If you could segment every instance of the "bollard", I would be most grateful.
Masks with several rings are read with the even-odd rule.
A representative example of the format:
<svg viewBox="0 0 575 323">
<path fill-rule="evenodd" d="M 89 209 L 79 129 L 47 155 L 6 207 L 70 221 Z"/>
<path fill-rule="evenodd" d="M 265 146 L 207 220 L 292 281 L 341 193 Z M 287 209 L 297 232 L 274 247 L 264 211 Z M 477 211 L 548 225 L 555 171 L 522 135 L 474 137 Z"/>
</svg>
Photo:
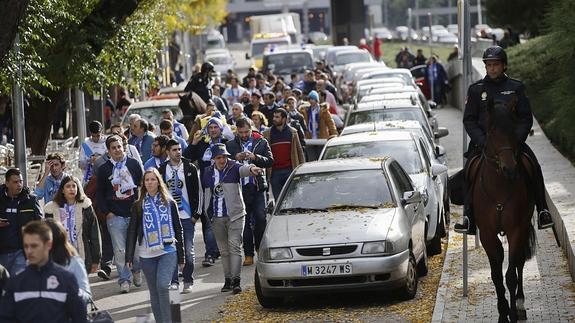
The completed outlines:
<svg viewBox="0 0 575 323">
<path fill-rule="evenodd" d="M 182 322 L 181 317 L 181 309 L 180 302 L 181 304 L 179 288 L 177 289 L 169 289 L 170 310 L 171 312 L 172 322 L 175 323 L 180 323 Z"/>
</svg>

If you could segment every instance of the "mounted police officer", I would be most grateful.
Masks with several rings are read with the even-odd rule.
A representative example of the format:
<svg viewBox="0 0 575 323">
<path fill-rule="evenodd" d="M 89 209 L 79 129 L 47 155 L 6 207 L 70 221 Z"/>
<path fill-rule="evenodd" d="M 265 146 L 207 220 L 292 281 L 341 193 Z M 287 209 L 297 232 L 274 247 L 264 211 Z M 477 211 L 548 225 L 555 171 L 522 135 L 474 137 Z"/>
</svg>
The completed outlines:
<svg viewBox="0 0 575 323">
<path fill-rule="evenodd" d="M 206 62 L 201 65 L 200 73 L 193 75 L 190 80 L 186 86 L 184 91 L 188 92 L 192 91 L 202 98 L 203 101 L 207 103 L 211 99 L 212 95 L 211 89 L 209 85 L 211 81 L 211 74 L 214 70 L 214 65 L 210 62 Z"/>
<path fill-rule="evenodd" d="M 521 143 L 520 147 L 523 152 L 527 153 L 537 167 L 534 182 L 536 188 L 535 201 L 538 214 L 538 225 L 539 229 L 551 227 L 553 223 L 545 198 L 545 190 L 542 172 L 539 164 L 533 152 L 525 142 L 531 130 L 533 119 L 529 101 L 525 93 L 525 88 L 522 82 L 508 77 L 505 73 L 507 66 L 507 55 L 503 48 L 494 45 L 485 50 L 483 57 L 487 74 L 483 79 L 471 85 L 468 91 L 463 120 L 466 131 L 471 139 L 468 150 L 465 156 L 468 160 L 464 168 L 467 169 L 471 160 L 482 152 L 486 139 L 487 128 L 486 123 L 486 105 L 489 99 L 493 99 L 496 104 L 508 105 L 513 98 L 517 96 L 517 104 L 516 108 L 517 124 L 516 135 Z M 455 224 L 455 232 L 474 234 L 475 230 L 474 219 L 471 206 L 471 195 L 470 191 L 465 197 L 463 222 Z M 466 183 L 465 187 L 470 187 L 470 183 Z"/>
</svg>

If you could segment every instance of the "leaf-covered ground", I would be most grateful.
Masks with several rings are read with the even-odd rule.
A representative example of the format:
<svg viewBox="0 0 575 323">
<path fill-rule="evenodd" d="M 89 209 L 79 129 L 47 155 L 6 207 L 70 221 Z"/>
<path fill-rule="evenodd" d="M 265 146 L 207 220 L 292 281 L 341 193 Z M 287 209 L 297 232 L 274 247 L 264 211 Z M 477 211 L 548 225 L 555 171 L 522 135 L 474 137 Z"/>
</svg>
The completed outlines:
<svg viewBox="0 0 575 323">
<path fill-rule="evenodd" d="M 229 297 L 220 309 L 221 321 L 228 322 L 299 322 L 304 321 L 321 322 L 380 322 L 384 321 L 417 322 L 430 322 L 435 304 L 436 293 L 441 275 L 447 243 L 443 243 L 443 253 L 429 258 L 429 272 L 427 276 L 420 279 L 416 298 L 410 301 L 398 301 L 392 293 L 371 292 L 313 295 L 306 295 L 299 299 L 292 298 L 287 301 L 284 307 L 271 310 L 265 309 L 258 303 L 253 285 L 248 287 L 240 294 Z"/>
</svg>

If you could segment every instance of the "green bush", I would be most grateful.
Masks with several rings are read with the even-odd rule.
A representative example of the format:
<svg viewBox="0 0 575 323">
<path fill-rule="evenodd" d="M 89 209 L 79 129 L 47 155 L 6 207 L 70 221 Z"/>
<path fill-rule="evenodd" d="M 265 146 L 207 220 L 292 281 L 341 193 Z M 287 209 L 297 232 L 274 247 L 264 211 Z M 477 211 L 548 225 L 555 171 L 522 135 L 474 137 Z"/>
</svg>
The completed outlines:
<svg viewBox="0 0 575 323">
<path fill-rule="evenodd" d="M 531 40 L 526 43 L 509 50 L 509 75 L 519 79 L 525 83 L 534 113 L 547 136 L 558 149 L 570 160 L 575 161 L 575 129 L 572 125 L 575 121 L 575 108 L 572 104 L 575 100 L 575 50 L 573 46 L 575 42 L 575 19 L 571 16 L 575 9 L 575 3 L 570 0 L 559 0 L 550 12 L 546 19 L 549 29 L 549 34 Z"/>
</svg>

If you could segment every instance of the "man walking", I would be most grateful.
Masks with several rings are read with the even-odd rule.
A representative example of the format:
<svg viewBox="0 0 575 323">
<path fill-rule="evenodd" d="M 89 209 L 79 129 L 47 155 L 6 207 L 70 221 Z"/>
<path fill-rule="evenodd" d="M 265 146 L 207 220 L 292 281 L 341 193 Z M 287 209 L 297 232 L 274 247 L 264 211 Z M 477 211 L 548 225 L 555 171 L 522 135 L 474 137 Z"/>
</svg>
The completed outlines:
<svg viewBox="0 0 575 323">
<path fill-rule="evenodd" d="M 136 147 L 142 161 L 147 161 L 151 156 L 151 150 L 153 141 L 153 137 L 149 132 L 149 125 L 147 121 L 143 119 L 139 119 L 134 122 L 131 131 L 132 135 L 128 139 L 128 144 L 133 145 Z"/>
<path fill-rule="evenodd" d="M 32 221 L 22 228 L 23 244 L 29 264 L 22 272 L 11 279 L 8 283 L 5 294 L 0 303 L 0 322 L 40 322 L 44 323 L 77 322 L 87 322 L 87 312 L 86 307 L 79 295 L 79 287 L 76 277 L 69 271 L 53 262 L 50 258 L 50 252 L 53 240 L 51 229 L 45 223 L 38 221 Z"/>
<path fill-rule="evenodd" d="M 98 168 L 97 185 L 97 204 L 100 211 L 106 215 L 106 222 L 111 237 L 115 263 L 117 267 L 119 278 L 118 282 L 122 293 L 128 293 L 130 289 L 132 274 L 125 262 L 125 256 L 127 232 L 131 214 L 131 208 L 137 199 L 138 185 L 142 183 L 142 165 L 134 159 L 126 156 L 123 147 L 121 138 L 117 135 L 111 135 L 106 141 L 106 145 L 110 158 Z M 136 287 L 140 286 L 142 282 L 141 272 L 139 268 L 138 257 L 135 257 L 133 282 Z"/>
<path fill-rule="evenodd" d="M 22 242 L 22 229 L 29 221 L 42 219 L 42 211 L 35 196 L 31 195 L 29 188 L 24 187 L 21 173 L 19 169 L 13 168 L 7 171 L 5 175 L 5 183 L 0 188 L 0 265 L 4 266 L 12 276 L 25 269 L 26 263 Z"/>
<path fill-rule="evenodd" d="M 185 264 L 182 272 L 184 284 L 182 293 L 190 293 L 192 288 L 195 256 L 193 240 L 194 240 L 195 223 L 200 217 L 202 213 L 202 190 L 200 184 L 200 180 L 199 173 L 195 165 L 189 160 L 182 157 L 182 149 L 179 143 L 175 139 L 170 139 L 167 143 L 166 147 L 168 154 L 168 160 L 160 166 L 159 171 L 166 184 L 171 195 L 177 204 L 184 235 Z M 179 285 L 178 276 L 178 272 L 176 268 L 172 280 L 172 285 L 177 289 Z"/>
<path fill-rule="evenodd" d="M 273 127 L 267 130 L 263 134 L 264 138 L 269 142 L 274 159 L 271 174 L 272 193 L 276 201 L 282 188 L 294 168 L 300 164 L 305 162 L 303 151 L 296 130 L 287 125 L 288 112 L 284 109 L 280 108 L 273 113 Z"/>
<path fill-rule="evenodd" d="M 89 126 L 90 137 L 85 139 L 84 143 L 81 144 L 80 149 L 79 162 L 79 166 L 83 171 L 83 184 L 86 184 L 89 179 L 93 174 L 94 168 L 94 163 L 97 158 L 102 155 L 106 152 L 105 142 L 105 138 L 102 134 L 102 124 L 97 121 L 92 121 Z"/>
<path fill-rule="evenodd" d="M 48 204 L 52 200 L 60 185 L 62 178 L 67 175 L 64 171 L 65 169 L 65 160 L 62 154 L 58 153 L 52 153 L 47 156 L 45 164 L 45 168 L 44 173 L 42 177 L 36 186 L 34 192 L 37 199 L 44 199 L 44 204 Z"/>
<path fill-rule="evenodd" d="M 246 208 L 246 217 L 243 235 L 244 253 L 245 257 L 243 265 L 248 266 L 253 264 L 254 250 L 259 250 L 259 246 L 266 226 L 266 216 L 265 212 L 266 204 L 266 196 L 267 184 L 263 175 L 258 178 L 251 176 L 241 179 L 243 200 Z M 237 134 L 235 139 L 227 142 L 226 147 L 231 156 L 231 158 L 246 165 L 252 164 L 263 169 L 272 167 L 274 161 L 270 147 L 267 141 L 261 134 L 252 131 L 251 124 L 247 118 L 239 118 L 236 123 L 237 129 Z"/>
</svg>

